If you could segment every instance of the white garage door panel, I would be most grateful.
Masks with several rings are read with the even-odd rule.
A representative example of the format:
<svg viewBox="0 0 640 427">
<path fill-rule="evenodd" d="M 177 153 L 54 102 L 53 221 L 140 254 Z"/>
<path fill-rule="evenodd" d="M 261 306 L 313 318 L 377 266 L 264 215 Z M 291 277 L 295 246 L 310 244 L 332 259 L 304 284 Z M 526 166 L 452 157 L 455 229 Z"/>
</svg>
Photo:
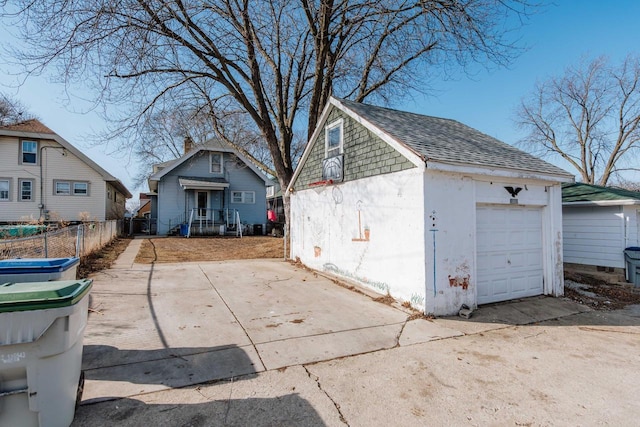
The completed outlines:
<svg viewBox="0 0 640 427">
<path fill-rule="evenodd" d="M 541 208 L 511 207 L 477 206 L 477 247 L 478 303 L 482 304 L 543 294 L 542 226 Z"/>
</svg>

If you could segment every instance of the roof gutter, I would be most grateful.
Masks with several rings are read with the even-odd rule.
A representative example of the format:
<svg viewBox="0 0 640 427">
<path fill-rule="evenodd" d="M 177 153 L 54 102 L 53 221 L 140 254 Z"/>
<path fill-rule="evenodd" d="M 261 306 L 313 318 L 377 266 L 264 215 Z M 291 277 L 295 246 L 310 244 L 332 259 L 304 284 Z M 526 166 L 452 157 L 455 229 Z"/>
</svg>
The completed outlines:
<svg viewBox="0 0 640 427">
<path fill-rule="evenodd" d="M 625 199 L 623 200 L 613 200 L 591 201 L 562 202 L 562 205 L 569 207 L 592 206 L 609 206 L 632 205 L 640 205 L 640 200 Z"/>
</svg>

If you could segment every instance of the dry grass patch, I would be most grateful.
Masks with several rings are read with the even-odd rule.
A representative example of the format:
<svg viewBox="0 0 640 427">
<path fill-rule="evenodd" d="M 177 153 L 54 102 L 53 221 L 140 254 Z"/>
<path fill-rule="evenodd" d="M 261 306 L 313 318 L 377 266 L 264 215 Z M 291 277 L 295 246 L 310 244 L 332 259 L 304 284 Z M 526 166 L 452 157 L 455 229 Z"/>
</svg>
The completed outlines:
<svg viewBox="0 0 640 427">
<path fill-rule="evenodd" d="M 129 238 L 117 238 L 99 250 L 87 256 L 82 257 L 77 271 L 77 278 L 83 278 L 89 276 L 91 273 L 101 271 L 110 268 L 113 263 L 118 257 L 128 246 L 131 241 Z"/>
<path fill-rule="evenodd" d="M 198 261 L 215 261 L 266 258 L 283 258 L 284 243 L 283 239 L 269 236 L 246 236 L 242 238 L 229 237 L 186 238 L 182 237 L 155 238 L 147 239 L 143 242 L 135 260 L 136 263 L 150 263 L 154 262 L 167 263 Z"/>
</svg>

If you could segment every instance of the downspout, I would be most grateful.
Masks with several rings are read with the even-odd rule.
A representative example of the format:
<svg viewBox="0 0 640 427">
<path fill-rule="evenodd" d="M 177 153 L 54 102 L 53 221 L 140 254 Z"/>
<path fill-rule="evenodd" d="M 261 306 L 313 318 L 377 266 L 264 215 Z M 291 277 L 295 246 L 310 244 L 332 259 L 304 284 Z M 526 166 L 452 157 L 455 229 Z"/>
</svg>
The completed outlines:
<svg viewBox="0 0 640 427">
<path fill-rule="evenodd" d="M 44 203 L 43 179 L 43 150 L 46 146 L 42 146 L 41 148 L 40 146 L 40 155 L 38 160 L 39 162 L 39 168 L 40 172 L 39 176 L 40 180 L 40 200 L 39 209 L 40 213 L 39 217 L 41 221 L 43 219 Z"/>
<path fill-rule="evenodd" d="M 44 214 L 45 207 L 44 200 L 44 188 L 43 165 L 44 161 L 43 157 L 43 153 L 46 148 L 58 149 L 62 149 L 62 155 L 65 156 L 66 154 L 66 148 L 62 147 L 42 145 L 39 150 L 39 158 L 37 159 L 39 163 L 40 181 L 40 204 L 39 208 L 40 214 L 40 218 L 42 221 Z"/>
</svg>

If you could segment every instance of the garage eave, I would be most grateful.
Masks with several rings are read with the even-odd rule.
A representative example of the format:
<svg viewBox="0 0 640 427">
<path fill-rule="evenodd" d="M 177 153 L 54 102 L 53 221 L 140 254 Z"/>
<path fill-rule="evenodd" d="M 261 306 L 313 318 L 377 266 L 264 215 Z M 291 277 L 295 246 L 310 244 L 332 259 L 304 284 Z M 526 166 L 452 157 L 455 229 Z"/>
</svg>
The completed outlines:
<svg viewBox="0 0 640 427">
<path fill-rule="evenodd" d="M 574 176 L 567 174 L 553 174 L 524 170 L 506 168 L 502 168 L 480 165 L 446 162 L 434 160 L 430 160 L 426 162 L 426 169 L 430 170 L 465 174 L 470 175 L 479 175 L 493 177 L 499 177 L 515 179 L 535 180 L 556 183 L 561 183 L 574 182 Z"/>
</svg>

